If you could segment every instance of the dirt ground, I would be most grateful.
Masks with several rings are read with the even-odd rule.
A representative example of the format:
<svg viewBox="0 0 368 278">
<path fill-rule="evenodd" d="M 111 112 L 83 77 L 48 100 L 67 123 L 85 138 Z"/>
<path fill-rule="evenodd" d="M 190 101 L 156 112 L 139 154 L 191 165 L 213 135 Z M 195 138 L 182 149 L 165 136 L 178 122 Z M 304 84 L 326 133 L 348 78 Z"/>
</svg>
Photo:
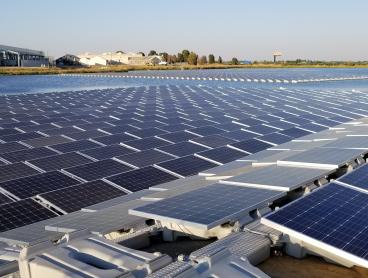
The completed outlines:
<svg viewBox="0 0 368 278">
<path fill-rule="evenodd" d="M 329 263 L 320 258 L 312 256 L 305 258 L 301 260 L 297 259 L 287 256 L 280 256 L 282 257 L 273 256 L 266 261 L 257 266 L 264 272 L 273 278 L 322 278 L 338 278 L 342 277 L 347 278 L 359 278 L 368 277 L 368 269 L 357 267 L 351 268 L 351 269 Z"/>
</svg>

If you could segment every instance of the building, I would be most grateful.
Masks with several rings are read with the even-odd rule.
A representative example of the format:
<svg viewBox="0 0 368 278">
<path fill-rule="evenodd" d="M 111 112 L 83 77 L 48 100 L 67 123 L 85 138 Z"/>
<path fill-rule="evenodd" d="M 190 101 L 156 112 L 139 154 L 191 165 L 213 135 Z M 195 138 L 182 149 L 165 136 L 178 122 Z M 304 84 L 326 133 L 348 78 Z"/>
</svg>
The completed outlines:
<svg viewBox="0 0 368 278">
<path fill-rule="evenodd" d="M 104 65 L 102 66 L 118 64 L 127 65 L 157 65 L 163 62 L 163 58 L 157 55 L 151 56 L 144 56 L 143 53 L 124 53 L 120 51 L 116 52 L 107 52 L 100 54 L 85 53 L 76 56 L 81 60 L 79 60 L 80 64 L 87 66 Z"/>
<path fill-rule="evenodd" d="M 56 66 L 62 67 L 65 66 L 79 66 L 81 65 L 80 60 L 81 59 L 77 56 L 69 54 L 67 54 L 55 60 Z"/>
<path fill-rule="evenodd" d="M 43 51 L 34 50 L 28 49 L 9 46 L 4 45 L 0 45 L 0 66 L 7 66 L 30 67 L 44 67 L 49 65 L 49 59 L 45 55 Z"/>
</svg>

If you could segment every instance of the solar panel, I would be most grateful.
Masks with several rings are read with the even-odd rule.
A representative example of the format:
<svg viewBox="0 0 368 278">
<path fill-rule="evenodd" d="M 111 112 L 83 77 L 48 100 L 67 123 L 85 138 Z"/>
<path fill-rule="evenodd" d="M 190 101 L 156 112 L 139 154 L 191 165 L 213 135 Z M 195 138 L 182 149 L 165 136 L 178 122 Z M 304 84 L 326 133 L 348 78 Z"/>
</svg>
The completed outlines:
<svg viewBox="0 0 368 278">
<path fill-rule="evenodd" d="M 187 130 L 193 133 L 198 134 L 200 136 L 206 136 L 216 134 L 224 133 L 225 131 L 221 129 L 211 126 L 205 126 L 196 128 Z"/>
<path fill-rule="evenodd" d="M 163 146 L 170 144 L 170 143 L 161 139 L 154 137 L 149 137 L 141 139 L 140 139 L 124 142 L 123 144 L 127 146 L 132 147 L 135 149 L 140 150 L 146 150 Z"/>
<path fill-rule="evenodd" d="M 187 156 L 171 160 L 157 164 L 159 167 L 167 170 L 173 173 L 182 177 L 184 177 L 194 175 L 199 173 L 200 172 L 217 166 L 218 165 L 194 156 L 192 155 L 188 155 L 190 156 Z"/>
<path fill-rule="evenodd" d="M 20 199 L 23 199 L 34 196 L 38 194 L 69 186 L 79 183 L 79 182 L 59 172 L 54 171 L 52 172 L 48 172 L 16 179 L 0 183 L 0 187 L 12 194 Z"/>
<path fill-rule="evenodd" d="M 64 153 L 69 152 L 77 151 L 101 147 L 100 145 L 91 141 L 87 140 L 79 140 L 81 141 L 77 141 L 66 143 L 54 145 L 51 148 Z"/>
<path fill-rule="evenodd" d="M 67 213 L 79 210 L 82 208 L 89 206 L 127 194 L 125 192 L 105 182 L 100 180 L 99 180 L 89 182 L 76 185 L 70 187 L 57 190 L 46 193 L 40 195 L 40 197 L 50 203 L 55 207 Z"/>
<path fill-rule="evenodd" d="M 72 167 L 71 168 L 67 168 L 63 170 L 73 175 L 81 178 L 86 181 L 90 181 L 113 175 L 131 170 L 133 168 L 123 164 L 111 159 L 108 159 L 99 161 Z"/>
<path fill-rule="evenodd" d="M 191 142 L 195 142 L 203 145 L 208 147 L 209 148 L 214 148 L 224 146 L 228 144 L 229 144 L 237 142 L 238 141 L 216 134 L 215 135 L 211 135 L 203 137 L 200 137 L 190 140 Z"/>
<path fill-rule="evenodd" d="M 72 140 L 65 137 L 59 135 L 55 135 L 55 136 L 46 137 L 42 137 L 33 139 L 25 140 L 22 142 L 34 148 L 36 148 L 54 145 L 64 143 L 71 142 Z"/>
<path fill-rule="evenodd" d="M 194 134 L 188 133 L 190 132 L 181 131 L 176 132 L 159 135 L 156 137 L 162 138 L 169 141 L 174 143 L 178 143 L 190 140 L 190 139 L 197 138 L 198 136 Z"/>
<path fill-rule="evenodd" d="M 0 144 L 0 154 L 5 153 L 18 151 L 26 149 L 28 149 L 29 148 L 17 142 L 8 142 L 10 143 L 6 143 Z"/>
<path fill-rule="evenodd" d="M 135 170 L 109 177 L 107 180 L 114 183 L 131 192 L 134 192 L 149 188 L 150 187 L 177 179 L 178 178 L 165 172 L 150 166 Z"/>
<path fill-rule="evenodd" d="M 107 145 L 119 144 L 120 143 L 136 139 L 136 138 L 126 134 L 115 134 L 111 135 L 107 135 L 94 138 L 93 139 L 93 140 L 101 143 Z"/>
<path fill-rule="evenodd" d="M 43 147 L 39 147 L 41 148 L 36 148 L 7 153 L 1 154 L 1 157 L 12 163 L 17 162 L 29 160 L 54 155 L 56 154 L 56 152 L 47 148 Z"/>
<path fill-rule="evenodd" d="M 39 173 L 40 172 L 22 163 L 15 163 L 8 165 L 0 166 L 0 182 L 13 179 L 15 178 L 27 176 Z"/>
<path fill-rule="evenodd" d="M 145 129 L 137 130 L 139 129 L 129 131 L 129 132 L 127 133 L 132 134 L 141 138 L 143 138 L 155 136 L 157 135 L 166 133 L 167 132 L 157 128 L 147 128 Z"/>
<path fill-rule="evenodd" d="M 125 155 L 117 157 L 116 158 L 121 161 L 125 162 L 129 164 L 140 168 L 143 167 L 151 165 L 172 159 L 173 159 L 173 156 L 151 149 L 152 150 L 148 150 Z"/>
<path fill-rule="evenodd" d="M 104 136 L 106 134 L 102 132 L 95 129 L 93 130 L 84 131 L 80 132 L 72 133 L 67 135 L 68 137 L 73 139 L 76 140 L 81 140 L 88 139 L 100 136 Z"/>
<path fill-rule="evenodd" d="M 36 138 L 42 137 L 44 136 L 40 134 L 35 132 L 28 132 L 30 133 L 25 133 L 15 134 L 3 136 L 0 137 L 0 140 L 2 140 L 5 142 L 22 141 L 24 140 Z"/>
<path fill-rule="evenodd" d="M 248 155 L 244 153 L 224 146 L 225 147 L 214 148 L 216 149 L 209 150 L 195 154 L 195 156 L 218 163 L 219 164 L 224 164 L 244 157 Z"/>
<path fill-rule="evenodd" d="M 205 186 L 205 187 L 146 205 L 132 209 L 128 212 L 131 214 L 148 218 L 173 222 L 182 225 L 189 225 L 198 227 L 207 230 L 230 221 L 235 221 L 239 218 L 246 216 L 252 210 L 264 207 L 274 200 L 281 197 L 285 194 L 275 191 L 218 184 Z"/>
<path fill-rule="evenodd" d="M 279 131 L 278 130 L 278 129 L 268 126 L 261 124 L 263 125 L 258 125 L 245 128 L 244 129 L 248 131 L 254 132 L 258 134 L 263 135 L 264 135 Z"/>
<path fill-rule="evenodd" d="M 91 162 L 91 160 L 77 153 L 73 152 L 71 153 L 61 154 L 33 160 L 28 161 L 28 162 L 37 167 L 45 171 L 59 170 L 63 168 L 66 168 Z"/>
<path fill-rule="evenodd" d="M 195 144 L 188 142 L 180 142 L 182 143 L 173 144 L 158 148 L 160 150 L 166 153 L 176 156 L 180 157 L 184 156 L 198 152 L 207 150 L 208 148 Z"/>
<path fill-rule="evenodd" d="M 287 205 L 262 219 L 262 222 L 288 234 L 293 233 L 293 236 L 317 246 L 331 252 L 336 256 L 341 254 L 344 258 L 348 258 L 347 254 L 351 254 L 359 258 L 368 259 L 368 243 L 367 238 L 368 216 L 368 195 L 359 191 L 331 183 Z M 319 241 L 312 243 L 310 239 Z"/>
<path fill-rule="evenodd" d="M 278 132 L 280 133 L 289 136 L 293 138 L 296 138 L 301 137 L 312 133 L 305 130 L 300 129 L 300 128 L 295 127 L 293 128 L 288 129 L 281 131 Z"/>
<path fill-rule="evenodd" d="M 368 190 L 368 165 L 363 165 L 357 169 L 352 172 L 346 174 L 337 180 L 340 182 L 356 187 L 366 190 Z"/>
<path fill-rule="evenodd" d="M 225 133 L 223 133 L 222 136 L 235 140 L 239 141 L 243 141 L 249 139 L 251 139 L 256 137 L 259 136 L 253 133 L 247 132 L 243 130 L 234 130 L 236 131 L 232 131 Z"/>
<path fill-rule="evenodd" d="M 329 175 L 331 171 L 320 169 L 315 169 L 296 167 L 288 167 L 271 165 L 273 166 L 255 168 L 249 172 L 235 176 L 225 180 L 221 181 L 221 183 L 226 184 L 268 189 L 272 190 L 289 191 L 308 185 L 321 178 L 325 178 Z"/>
<path fill-rule="evenodd" d="M 311 123 L 306 124 L 301 126 L 300 127 L 306 130 L 312 131 L 315 132 L 319 132 L 326 129 L 325 127 L 317 124 Z"/>
<path fill-rule="evenodd" d="M 285 143 L 291 141 L 293 138 L 286 135 L 281 134 L 276 132 L 277 133 L 271 133 L 257 138 L 259 139 L 266 142 L 278 145 L 279 144 Z"/>
<path fill-rule="evenodd" d="M 86 150 L 82 150 L 81 153 L 85 154 L 93 158 L 101 160 L 102 159 L 106 159 L 127 154 L 134 153 L 135 151 L 131 149 L 124 147 L 120 145 L 109 145 L 111 146 L 107 146 L 90 149 Z"/>
<path fill-rule="evenodd" d="M 30 224 L 57 216 L 56 214 L 30 199 L 22 200 L 6 204 L 0 206 L 0 232 L 6 231 Z"/>
<path fill-rule="evenodd" d="M 229 147 L 242 151 L 244 151 L 248 153 L 253 154 L 266 149 L 270 147 L 272 147 L 272 145 L 258 140 L 256 139 L 250 139 L 248 140 L 235 143 L 229 145 Z"/>
<path fill-rule="evenodd" d="M 14 201 L 5 195 L 1 193 L 0 194 L 0 206 L 6 203 L 9 203 Z"/>
</svg>

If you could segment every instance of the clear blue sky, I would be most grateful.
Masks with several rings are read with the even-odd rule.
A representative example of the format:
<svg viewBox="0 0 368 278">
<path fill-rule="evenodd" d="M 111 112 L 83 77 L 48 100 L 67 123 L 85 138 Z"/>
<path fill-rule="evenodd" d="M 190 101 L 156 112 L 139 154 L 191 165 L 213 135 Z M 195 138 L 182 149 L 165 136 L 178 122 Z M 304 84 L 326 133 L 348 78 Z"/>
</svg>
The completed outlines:
<svg viewBox="0 0 368 278">
<path fill-rule="evenodd" d="M 304 58 L 334 60 L 368 60 L 368 0 L 200 0 L 45 0 L 1 0 L 0 27 L 0 44 L 5 44 L 42 50 L 55 57 L 68 53 L 77 54 L 82 52 L 127 51 L 142 51 L 147 52 L 151 49 L 175 53 L 185 48 L 193 50 L 200 54 L 214 53 L 227 59 L 234 56 L 244 59 L 271 59 L 271 53 L 275 50 L 283 51 L 285 59 Z"/>
</svg>

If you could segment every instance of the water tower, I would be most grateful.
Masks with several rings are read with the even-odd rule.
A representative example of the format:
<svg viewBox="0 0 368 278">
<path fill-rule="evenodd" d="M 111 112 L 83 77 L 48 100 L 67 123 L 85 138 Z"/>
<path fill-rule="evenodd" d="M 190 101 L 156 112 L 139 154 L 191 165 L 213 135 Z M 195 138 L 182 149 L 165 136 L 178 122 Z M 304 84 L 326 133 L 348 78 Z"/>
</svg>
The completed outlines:
<svg viewBox="0 0 368 278">
<path fill-rule="evenodd" d="M 273 51 L 273 59 L 275 64 L 277 61 L 277 57 L 283 56 L 281 55 L 283 54 L 279 51 L 275 51 L 274 53 Z"/>
</svg>

